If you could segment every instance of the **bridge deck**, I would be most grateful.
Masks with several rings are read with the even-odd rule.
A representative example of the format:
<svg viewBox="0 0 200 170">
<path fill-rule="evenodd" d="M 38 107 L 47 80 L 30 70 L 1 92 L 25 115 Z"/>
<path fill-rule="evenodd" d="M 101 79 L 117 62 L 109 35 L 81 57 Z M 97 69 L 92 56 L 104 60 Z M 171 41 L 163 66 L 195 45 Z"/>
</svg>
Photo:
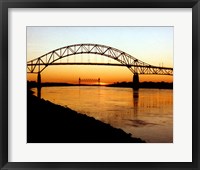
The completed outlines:
<svg viewBox="0 0 200 170">
<path fill-rule="evenodd" d="M 113 66 L 121 66 L 125 67 L 123 66 L 128 67 L 147 67 L 149 66 L 145 66 L 138 65 L 128 64 L 124 65 L 120 63 L 92 63 L 76 62 L 66 62 L 68 63 L 64 62 L 66 63 L 52 63 L 48 64 L 44 63 L 30 64 L 28 62 L 27 66 L 33 66 L 37 65 L 44 66 L 59 65 L 98 65 Z M 167 67 L 166 67 L 150 66 L 149 67 L 150 68 L 166 69 L 173 70 L 173 68 Z"/>
</svg>

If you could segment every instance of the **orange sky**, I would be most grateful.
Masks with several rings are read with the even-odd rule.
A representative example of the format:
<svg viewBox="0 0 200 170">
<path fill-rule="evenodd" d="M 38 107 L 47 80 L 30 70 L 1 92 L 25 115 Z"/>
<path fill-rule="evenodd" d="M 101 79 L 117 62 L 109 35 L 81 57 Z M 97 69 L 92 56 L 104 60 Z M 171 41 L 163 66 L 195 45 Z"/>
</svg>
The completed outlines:
<svg viewBox="0 0 200 170">
<path fill-rule="evenodd" d="M 83 79 L 96 79 L 100 78 L 102 83 L 109 83 L 126 81 L 128 82 L 132 81 L 133 77 L 133 75 L 131 71 L 126 67 L 108 66 L 72 66 L 66 65 L 68 66 L 50 66 L 41 73 L 42 81 L 43 82 L 57 82 L 74 83 L 78 83 L 78 81 L 79 77 Z M 139 78 L 140 82 L 147 81 L 159 82 L 162 81 L 169 82 L 173 82 L 173 76 L 170 76 L 166 75 L 167 76 L 160 75 L 139 75 Z M 37 74 L 28 74 L 28 80 L 32 80 L 33 81 L 37 80 Z"/>
<path fill-rule="evenodd" d="M 41 56 L 52 50 L 69 45 L 81 43 L 93 43 L 107 45 L 126 52 L 131 55 L 149 64 L 157 66 L 173 67 L 173 27 L 60 27 L 27 27 L 27 61 Z M 126 81 L 128 82 L 132 81 L 133 75 L 131 71 L 127 67 L 111 66 L 72 66 L 68 65 L 62 66 L 48 66 L 41 74 L 42 82 L 55 82 L 78 83 L 79 77 L 83 79 L 95 79 L 100 78 L 102 83 L 110 83 Z M 139 75 L 140 82 L 146 81 L 161 82 L 159 81 L 173 82 L 173 76 L 151 75 Z M 27 74 L 27 79 L 30 81 L 37 81 L 37 74 Z M 86 60 L 91 60 L 91 55 L 85 55 Z M 72 60 L 74 60 L 75 56 L 71 56 Z M 104 56 L 104 60 L 108 60 L 108 58 Z M 94 56 L 98 59 L 98 55 Z"/>
</svg>

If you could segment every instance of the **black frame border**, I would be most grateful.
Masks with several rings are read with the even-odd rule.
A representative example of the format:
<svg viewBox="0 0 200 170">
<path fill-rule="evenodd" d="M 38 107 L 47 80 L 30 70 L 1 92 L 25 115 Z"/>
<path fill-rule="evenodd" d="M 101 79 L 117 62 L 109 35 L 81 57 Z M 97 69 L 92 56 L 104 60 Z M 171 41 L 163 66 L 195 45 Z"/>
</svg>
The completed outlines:
<svg viewBox="0 0 200 170">
<path fill-rule="evenodd" d="M 199 84 L 200 86 L 200 69 L 197 68 L 200 64 L 199 56 L 200 46 L 199 42 L 200 38 L 200 4 L 199 0 L 94 0 L 96 1 L 90 0 L 0 0 L 0 168 L 5 170 L 14 169 L 16 170 L 21 169 L 26 169 L 30 170 L 37 169 L 37 170 L 44 169 L 84 169 L 115 169 L 119 170 L 124 169 L 129 170 L 139 169 L 143 170 L 150 169 L 177 170 L 188 169 L 195 170 L 200 169 L 200 162 L 199 158 L 200 150 L 200 135 L 198 134 L 200 131 L 200 126 L 198 123 L 200 120 L 198 115 L 200 109 L 198 104 L 200 93 Z M 125 163 L 121 162 L 85 162 L 87 163 L 79 162 L 47 162 L 8 162 L 8 9 L 10 8 L 192 8 L 192 83 L 192 156 L 192 162 L 129 162 Z"/>
</svg>

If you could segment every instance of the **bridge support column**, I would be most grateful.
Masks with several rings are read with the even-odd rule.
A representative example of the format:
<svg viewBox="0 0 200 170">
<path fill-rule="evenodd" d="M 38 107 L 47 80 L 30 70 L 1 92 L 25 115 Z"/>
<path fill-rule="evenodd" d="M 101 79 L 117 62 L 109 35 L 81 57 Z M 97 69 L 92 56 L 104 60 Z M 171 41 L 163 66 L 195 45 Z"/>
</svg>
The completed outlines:
<svg viewBox="0 0 200 170">
<path fill-rule="evenodd" d="M 139 77 L 138 73 L 134 73 L 133 78 L 133 89 L 137 90 L 138 88 L 139 90 Z"/>
<path fill-rule="evenodd" d="M 100 86 L 100 78 L 98 78 L 98 86 Z"/>
<path fill-rule="evenodd" d="M 79 87 L 81 83 L 81 81 L 80 76 L 79 78 Z"/>
<path fill-rule="evenodd" d="M 37 81 L 37 97 L 40 98 L 41 98 L 41 76 L 40 72 L 38 72 Z"/>
</svg>

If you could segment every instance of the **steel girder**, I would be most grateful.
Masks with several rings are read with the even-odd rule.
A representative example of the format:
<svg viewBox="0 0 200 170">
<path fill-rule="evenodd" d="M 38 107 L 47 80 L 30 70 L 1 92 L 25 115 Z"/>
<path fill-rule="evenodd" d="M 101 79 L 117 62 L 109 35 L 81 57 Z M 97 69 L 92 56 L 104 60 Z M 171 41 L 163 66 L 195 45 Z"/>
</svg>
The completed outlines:
<svg viewBox="0 0 200 170">
<path fill-rule="evenodd" d="M 35 59 L 31 60 L 27 62 L 27 72 L 30 73 L 36 73 L 41 72 L 47 67 L 50 65 L 101 65 L 126 66 L 133 73 L 144 74 L 148 74 L 169 75 L 173 75 L 173 68 L 167 67 L 160 67 L 151 65 L 140 60 L 128 54 L 127 53 L 115 48 L 103 45 L 97 44 L 74 44 L 76 45 L 71 45 L 56 49 L 41 56 Z M 119 64 L 99 63 L 89 63 L 91 62 L 85 63 L 71 63 L 56 63 L 56 61 L 60 60 L 60 59 L 74 55 L 78 55 L 76 54 L 93 54 L 105 56 L 113 59 L 119 62 Z"/>
</svg>

